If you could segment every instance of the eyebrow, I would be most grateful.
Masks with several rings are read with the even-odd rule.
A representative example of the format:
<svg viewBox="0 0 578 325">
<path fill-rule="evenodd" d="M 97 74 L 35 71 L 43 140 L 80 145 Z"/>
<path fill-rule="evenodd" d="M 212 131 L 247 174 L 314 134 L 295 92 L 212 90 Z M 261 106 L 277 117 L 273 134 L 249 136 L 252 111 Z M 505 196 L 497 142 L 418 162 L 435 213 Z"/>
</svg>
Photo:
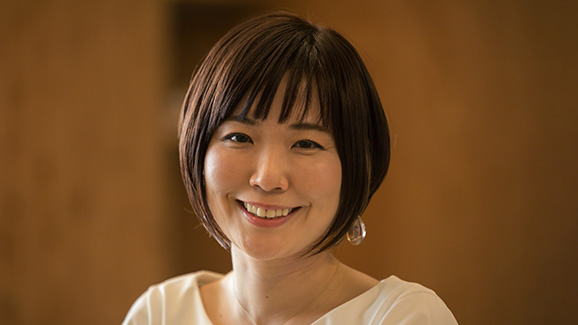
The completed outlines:
<svg viewBox="0 0 578 325">
<path fill-rule="evenodd" d="M 233 121 L 253 126 L 258 125 L 258 123 L 256 120 L 248 118 L 245 116 L 244 116 L 233 115 L 228 118 L 227 117 L 227 121 Z"/>
<path fill-rule="evenodd" d="M 293 123 L 288 127 L 295 130 L 310 130 L 328 133 L 328 129 L 321 125 L 314 123 Z M 248 125 L 254 126 L 259 125 L 259 122 L 253 119 L 249 118 L 245 116 L 232 115 L 226 120 L 233 121 Z"/>
<path fill-rule="evenodd" d="M 328 133 L 328 132 L 327 128 L 321 125 L 313 123 L 295 123 L 290 125 L 290 128 L 296 130 L 310 130 Z"/>
</svg>

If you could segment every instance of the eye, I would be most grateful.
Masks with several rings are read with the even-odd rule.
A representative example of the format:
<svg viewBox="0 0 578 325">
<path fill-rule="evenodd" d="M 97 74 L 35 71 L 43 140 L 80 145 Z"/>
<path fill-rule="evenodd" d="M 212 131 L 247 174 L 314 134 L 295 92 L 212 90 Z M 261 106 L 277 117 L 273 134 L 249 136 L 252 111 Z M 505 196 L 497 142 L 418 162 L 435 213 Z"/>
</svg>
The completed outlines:
<svg viewBox="0 0 578 325">
<path fill-rule="evenodd" d="M 323 149 L 325 148 L 316 142 L 311 140 L 299 140 L 301 141 L 298 141 L 292 146 L 299 149 Z"/>
<path fill-rule="evenodd" d="M 247 135 L 242 133 L 232 133 L 227 135 L 222 139 L 232 141 L 238 143 L 253 143 L 252 139 Z"/>
</svg>

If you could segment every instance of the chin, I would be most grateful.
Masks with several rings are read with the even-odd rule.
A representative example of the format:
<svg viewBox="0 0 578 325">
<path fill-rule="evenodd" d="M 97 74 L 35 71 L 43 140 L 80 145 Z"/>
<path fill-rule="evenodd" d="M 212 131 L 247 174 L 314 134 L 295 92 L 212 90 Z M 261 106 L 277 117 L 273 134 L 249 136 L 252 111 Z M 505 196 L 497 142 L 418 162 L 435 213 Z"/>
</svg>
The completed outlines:
<svg viewBox="0 0 578 325">
<path fill-rule="evenodd" d="M 244 254 L 256 260 L 269 261 L 278 259 L 291 258 L 298 256 L 305 248 L 288 250 L 286 245 L 279 243 L 274 243 L 274 241 L 259 239 L 252 240 L 247 238 L 246 237 L 242 245 L 235 244 L 237 250 L 240 250 Z"/>
</svg>

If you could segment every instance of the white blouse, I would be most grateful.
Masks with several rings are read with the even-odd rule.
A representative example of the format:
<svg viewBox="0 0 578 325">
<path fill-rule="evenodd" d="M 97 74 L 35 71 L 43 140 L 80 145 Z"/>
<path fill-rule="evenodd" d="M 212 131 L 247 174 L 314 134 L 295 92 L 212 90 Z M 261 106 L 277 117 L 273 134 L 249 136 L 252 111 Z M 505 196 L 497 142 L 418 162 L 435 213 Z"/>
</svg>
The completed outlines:
<svg viewBox="0 0 578 325">
<path fill-rule="evenodd" d="M 335 308 L 317 320 L 313 324 L 318 325 L 380 324 L 385 325 L 396 324 L 457 324 L 456 320 L 442 300 L 431 290 L 421 285 L 404 281 L 394 276 L 390 276 L 359 296 Z M 136 300 L 123 321 L 122 325 L 142 325 L 146 324 L 165 325 L 190 324 L 212 324 L 205 311 L 200 293 L 200 287 L 211 282 L 221 279 L 224 275 L 205 271 L 175 277 L 157 285 L 152 286 Z"/>
</svg>

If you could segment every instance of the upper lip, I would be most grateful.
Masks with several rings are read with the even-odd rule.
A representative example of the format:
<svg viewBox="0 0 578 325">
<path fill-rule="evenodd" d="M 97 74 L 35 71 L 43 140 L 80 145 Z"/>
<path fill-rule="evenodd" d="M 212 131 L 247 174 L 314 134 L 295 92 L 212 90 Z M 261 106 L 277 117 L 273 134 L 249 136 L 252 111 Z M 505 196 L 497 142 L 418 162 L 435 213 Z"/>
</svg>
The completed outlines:
<svg viewBox="0 0 578 325">
<path fill-rule="evenodd" d="M 246 203 L 263 209 L 270 210 L 278 210 L 291 209 L 295 209 L 299 207 L 292 206 L 287 206 L 273 205 L 261 203 L 259 202 L 249 201 L 237 200 L 243 204 Z"/>
</svg>

